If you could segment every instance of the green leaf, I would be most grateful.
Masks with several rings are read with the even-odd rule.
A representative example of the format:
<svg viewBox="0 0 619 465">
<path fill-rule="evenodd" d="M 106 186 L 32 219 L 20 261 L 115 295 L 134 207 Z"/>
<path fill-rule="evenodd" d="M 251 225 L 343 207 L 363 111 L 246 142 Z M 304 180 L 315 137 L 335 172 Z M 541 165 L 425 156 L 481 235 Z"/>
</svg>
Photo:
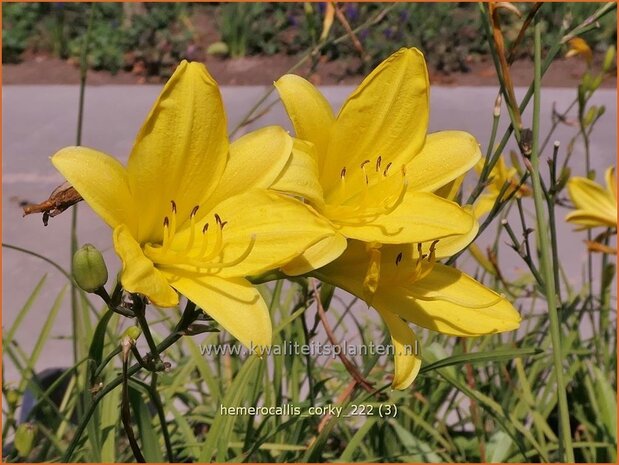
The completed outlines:
<svg viewBox="0 0 619 465">
<path fill-rule="evenodd" d="M 513 442 L 507 433 L 503 431 L 496 431 L 491 437 L 487 444 L 486 453 L 486 461 L 489 463 L 500 463 L 505 462 L 509 455 L 509 452 L 513 444 Z"/>
<path fill-rule="evenodd" d="M 421 368 L 420 373 L 424 373 L 441 368 L 467 363 L 494 362 L 509 360 L 518 357 L 536 355 L 544 352 L 540 349 L 536 348 L 523 348 L 521 349 L 501 349 L 490 352 L 472 353 L 463 354 L 449 357 L 425 366 Z"/>
<path fill-rule="evenodd" d="M 210 462 L 214 454 L 217 453 L 217 462 L 224 462 L 235 422 L 237 417 L 233 415 L 222 414 L 222 410 L 218 409 L 217 414 L 211 428 L 208 433 L 206 441 L 200 455 L 199 462 Z M 246 398 L 251 383 L 250 382 L 254 377 L 255 371 L 263 361 L 255 355 L 253 355 L 246 360 L 234 379 L 234 380 L 223 400 L 222 406 L 227 408 L 240 406 Z"/>
<path fill-rule="evenodd" d="M 164 459 L 163 454 L 160 446 L 158 436 L 153 425 L 153 419 L 142 394 L 145 390 L 138 384 L 130 381 L 129 390 L 129 399 L 132 407 L 133 421 L 136 424 L 141 444 L 141 450 L 145 459 L 149 462 L 163 463 Z"/>
</svg>

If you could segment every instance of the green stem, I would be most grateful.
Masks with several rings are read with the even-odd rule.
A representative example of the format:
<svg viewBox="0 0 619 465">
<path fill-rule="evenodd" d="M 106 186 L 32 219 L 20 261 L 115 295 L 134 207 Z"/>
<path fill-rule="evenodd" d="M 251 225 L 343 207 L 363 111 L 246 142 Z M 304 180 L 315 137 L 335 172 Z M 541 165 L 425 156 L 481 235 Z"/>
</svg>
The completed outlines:
<svg viewBox="0 0 619 465">
<path fill-rule="evenodd" d="M 173 449 L 169 432 L 163 404 L 157 388 L 158 375 L 155 371 L 152 375 L 151 383 L 148 387 L 149 394 L 157 412 L 161 426 L 167 456 L 170 463 L 174 463 Z"/>
<path fill-rule="evenodd" d="M 140 449 L 131 425 L 131 413 L 129 396 L 128 385 L 129 376 L 128 376 L 127 372 L 129 353 L 123 353 L 122 374 L 121 414 L 121 421 L 132 452 L 137 462 L 141 463 L 145 463 L 146 461 Z"/>
<path fill-rule="evenodd" d="M 99 393 L 94 396 L 85 413 L 80 418 L 80 422 L 72 439 L 64 454 L 61 462 L 65 463 L 70 461 L 88 424 L 98 405 L 104 397 L 117 387 L 123 383 L 123 375 L 119 375 L 102 389 Z M 195 310 L 195 306 L 192 302 L 188 301 L 184 311 L 174 331 L 165 338 L 156 348 L 155 354 L 159 355 L 168 348 L 177 342 L 180 338 L 184 336 L 186 328 L 195 320 L 198 314 Z M 136 374 L 144 368 L 140 363 L 136 363 L 127 369 L 126 376 L 130 377 Z"/>
<path fill-rule="evenodd" d="M 143 333 L 149 347 L 151 357 L 147 357 L 147 362 L 151 362 L 156 369 L 159 359 L 157 350 L 157 346 L 152 335 L 148 322 L 145 316 L 145 303 L 143 299 L 135 294 L 133 295 L 134 303 L 133 309 L 137 321 Z"/>
<path fill-rule="evenodd" d="M 533 120 L 532 127 L 533 137 L 531 159 L 531 171 L 540 253 L 541 270 L 544 281 L 550 324 L 550 333 L 552 344 L 554 368 L 558 394 L 559 421 L 560 425 L 559 433 L 560 439 L 559 460 L 574 463 L 574 458 L 566 390 L 563 368 L 563 359 L 561 341 L 561 331 L 557 305 L 550 242 L 547 232 L 547 226 L 539 167 L 539 143 L 540 121 L 541 87 L 541 22 L 536 18 L 534 29 L 535 35 L 533 113 Z"/>
<path fill-rule="evenodd" d="M 88 52 L 95 13 L 96 4 L 92 3 L 90 8 L 89 21 L 86 33 L 82 45 L 80 60 L 80 81 L 77 124 L 76 135 L 76 145 L 81 146 L 85 97 L 85 91 L 87 75 L 87 62 Z M 79 350 L 79 337 L 82 332 L 80 326 L 80 321 L 78 308 L 79 292 L 78 288 L 73 280 L 71 280 L 71 291 L 70 295 L 71 309 L 72 339 L 72 345 L 74 360 L 74 365 L 76 365 L 80 357 Z M 77 204 L 72 209 L 70 236 L 70 258 L 74 256 L 78 248 L 77 225 Z M 77 415 L 80 416 L 82 412 L 84 399 L 80 396 L 76 406 Z M 72 276 L 75 274 L 72 259 L 70 270 Z"/>
<path fill-rule="evenodd" d="M 61 462 L 70 462 L 81 437 L 87 426 L 99 403 L 110 392 L 122 384 L 124 376 L 120 375 L 109 383 L 96 395 L 92 399 L 92 401 L 85 413 L 80 419 L 80 423 L 65 453 Z M 174 332 L 167 337 L 162 343 L 157 346 L 157 354 L 161 353 L 179 340 L 184 335 L 180 332 Z M 138 363 L 136 363 L 127 369 L 127 377 L 131 377 L 144 368 Z"/>
</svg>

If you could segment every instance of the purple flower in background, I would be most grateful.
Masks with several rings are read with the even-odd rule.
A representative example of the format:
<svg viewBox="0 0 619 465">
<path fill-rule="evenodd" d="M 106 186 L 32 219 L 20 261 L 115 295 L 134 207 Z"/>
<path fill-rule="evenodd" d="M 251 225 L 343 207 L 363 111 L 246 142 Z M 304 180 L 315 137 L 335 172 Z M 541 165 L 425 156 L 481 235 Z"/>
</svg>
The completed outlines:
<svg viewBox="0 0 619 465">
<path fill-rule="evenodd" d="M 362 29 L 358 34 L 358 38 L 362 41 L 364 41 L 369 35 L 369 30 L 367 29 Z"/>
<path fill-rule="evenodd" d="M 359 9 L 356 3 L 347 3 L 345 9 L 345 14 L 349 21 L 353 22 L 357 20 L 359 17 Z"/>
<path fill-rule="evenodd" d="M 383 33 L 386 39 L 390 40 L 394 39 L 395 35 L 395 32 L 393 28 L 389 27 L 390 28 L 385 29 Z"/>
<path fill-rule="evenodd" d="M 410 19 L 410 11 L 407 7 L 406 9 L 401 10 L 399 14 L 400 20 L 400 22 L 405 23 Z"/>
</svg>

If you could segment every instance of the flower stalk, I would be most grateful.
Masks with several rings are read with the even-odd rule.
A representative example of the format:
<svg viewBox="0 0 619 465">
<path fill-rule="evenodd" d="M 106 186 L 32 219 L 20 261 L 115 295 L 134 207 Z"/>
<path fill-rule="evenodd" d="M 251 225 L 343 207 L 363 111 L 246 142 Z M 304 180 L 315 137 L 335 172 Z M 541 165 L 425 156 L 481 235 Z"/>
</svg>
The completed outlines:
<svg viewBox="0 0 619 465">
<path fill-rule="evenodd" d="M 531 172 L 540 254 L 540 267 L 544 282 L 544 290 L 548 305 L 548 309 L 555 375 L 557 386 L 560 429 L 560 438 L 559 461 L 574 462 L 574 454 L 573 450 L 565 381 L 563 369 L 563 356 L 561 342 L 561 331 L 557 305 L 557 301 L 551 253 L 550 240 L 547 233 L 546 215 L 539 168 L 539 143 L 541 92 L 541 23 L 537 18 L 534 27 L 534 71 L 533 114 L 532 131 L 533 135 L 531 157 Z"/>
</svg>

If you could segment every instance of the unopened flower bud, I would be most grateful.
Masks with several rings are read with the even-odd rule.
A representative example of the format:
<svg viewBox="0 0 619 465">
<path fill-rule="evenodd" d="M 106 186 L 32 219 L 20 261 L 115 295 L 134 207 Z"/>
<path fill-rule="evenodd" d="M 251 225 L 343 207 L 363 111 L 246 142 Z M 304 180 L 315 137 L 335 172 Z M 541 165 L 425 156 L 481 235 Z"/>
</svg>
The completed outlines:
<svg viewBox="0 0 619 465">
<path fill-rule="evenodd" d="M 73 257 L 73 272 L 75 281 L 80 288 L 87 292 L 93 292 L 104 286 L 108 278 L 108 273 L 106 265 L 102 255 L 97 248 L 90 244 L 86 244 L 76 252 Z"/>
<path fill-rule="evenodd" d="M 14 389 L 9 389 L 6 394 L 7 401 L 10 406 L 14 408 L 17 404 L 19 402 L 20 396 L 18 390 Z"/>
<path fill-rule="evenodd" d="M 36 435 L 36 428 L 33 424 L 27 423 L 23 423 L 18 426 L 15 434 L 14 443 L 16 449 L 20 457 L 27 457 L 32 450 L 34 444 L 34 440 Z"/>
<path fill-rule="evenodd" d="M 142 332 L 140 328 L 137 326 L 131 326 L 126 329 L 126 330 L 123 335 L 129 338 L 133 341 L 135 342 L 140 336 Z"/>
</svg>

